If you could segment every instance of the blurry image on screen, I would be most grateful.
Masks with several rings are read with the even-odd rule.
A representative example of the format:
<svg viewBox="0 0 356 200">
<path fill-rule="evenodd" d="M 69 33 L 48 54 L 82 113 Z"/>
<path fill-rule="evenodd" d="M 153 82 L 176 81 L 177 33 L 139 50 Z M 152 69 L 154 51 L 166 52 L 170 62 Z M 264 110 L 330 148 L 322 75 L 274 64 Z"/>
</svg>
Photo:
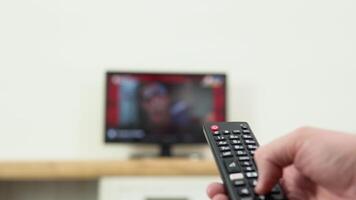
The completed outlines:
<svg viewBox="0 0 356 200">
<path fill-rule="evenodd" d="M 200 143 L 206 141 L 201 133 L 201 123 L 207 121 L 221 121 L 225 120 L 225 80 L 224 76 L 218 75 L 161 75 L 139 74 L 112 74 L 108 76 L 107 101 L 107 105 L 106 109 L 107 117 L 106 121 L 107 137 L 114 141 L 129 141 L 136 142 L 140 141 L 153 143 L 157 142 L 176 143 Z"/>
</svg>

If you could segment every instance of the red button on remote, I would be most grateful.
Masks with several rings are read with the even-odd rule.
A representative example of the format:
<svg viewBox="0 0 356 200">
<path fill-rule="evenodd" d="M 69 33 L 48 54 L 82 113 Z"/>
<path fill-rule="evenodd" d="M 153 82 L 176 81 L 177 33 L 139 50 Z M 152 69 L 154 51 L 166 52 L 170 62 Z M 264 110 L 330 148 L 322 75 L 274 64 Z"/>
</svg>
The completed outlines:
<svg viewBox="0 0 356 200">
<path fill-rule="evenodd" d="M 219 126 L 215 125 L 212 125 L 211 128 L 212 131 L 218 131 L 219 130 Z"/>
</svg>

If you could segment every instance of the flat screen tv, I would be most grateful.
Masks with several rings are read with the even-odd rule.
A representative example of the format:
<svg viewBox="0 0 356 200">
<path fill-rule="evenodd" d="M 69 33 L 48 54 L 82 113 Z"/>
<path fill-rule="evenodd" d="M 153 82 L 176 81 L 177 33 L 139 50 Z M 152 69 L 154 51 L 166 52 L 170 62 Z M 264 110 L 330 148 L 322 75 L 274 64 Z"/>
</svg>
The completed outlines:
<svg viewBox="0 0 356 200">
<path fill-rule="evenodd" d="M 220 74 L 161 73 L 160 73 L 106 72 L 105 123 L 105 143 L 136 143 L 157 144 L 161 146 L 161 155 L 170 155 L 170 146 L 174 144 L 204 144 L 206 143 L 201 126 L 202 122 L 219 121 L 226 121 L 226 74 Z"/>
</svg>

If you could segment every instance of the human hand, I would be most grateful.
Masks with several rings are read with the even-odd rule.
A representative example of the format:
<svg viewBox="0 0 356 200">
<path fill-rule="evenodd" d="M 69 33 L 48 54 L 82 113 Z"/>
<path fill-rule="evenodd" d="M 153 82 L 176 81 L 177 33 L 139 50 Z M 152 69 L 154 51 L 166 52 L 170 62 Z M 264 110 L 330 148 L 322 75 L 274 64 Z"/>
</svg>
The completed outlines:
<svg viewBox="0 0 356 200">
<path fill-rule="evenodd" d="M 256 193 L 261 194 L 268 193 L 279 180 L 282 185 L 289 200 L 347 200 L 356 199 L 356 136 L 333 131 L 307 127 L 297 129 L 297 130 L 271 143 L 261 147 L 256 151 L 255 160 L 258 167 L 259 179 L 255 189 Z M 223 185 L 215 183 L 208 186 L 207 192 L 209 197 L 214 200 L 228 200 Z"/>
</svg>

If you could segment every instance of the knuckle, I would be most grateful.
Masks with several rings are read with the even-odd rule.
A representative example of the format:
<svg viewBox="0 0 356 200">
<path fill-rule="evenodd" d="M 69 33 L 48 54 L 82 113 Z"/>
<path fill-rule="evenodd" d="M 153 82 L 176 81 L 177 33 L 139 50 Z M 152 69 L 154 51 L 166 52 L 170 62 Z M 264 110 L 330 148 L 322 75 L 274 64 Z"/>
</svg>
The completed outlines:
<svg viewBox="0 0 356 200">
<path fill-rule="evenodd" d="M 304 137 L 308 136 L 312 131 L 313 133 L 314 128 L 309 126 L 303 126 L 301 127 L 300 127 L 296 129 L 292 132 L 292 134 L 297 136 L 298 137 Z"/>
<path fill-rule="evenodd" d="M 302 133 L 309 132 L 311 128 L 310 126 L 302 126 L 298 128 L 293 132 Z"/>
<path fill-rule="evenodd" d="M 264 152 L 263 148 L 264 149 L 263 145 L 262 147 L 259 147 L 256 151 L 254 157 L 258 160 L 259 160 L 264 157 L 265 154 L 262 152 Z"/>
</svg>

